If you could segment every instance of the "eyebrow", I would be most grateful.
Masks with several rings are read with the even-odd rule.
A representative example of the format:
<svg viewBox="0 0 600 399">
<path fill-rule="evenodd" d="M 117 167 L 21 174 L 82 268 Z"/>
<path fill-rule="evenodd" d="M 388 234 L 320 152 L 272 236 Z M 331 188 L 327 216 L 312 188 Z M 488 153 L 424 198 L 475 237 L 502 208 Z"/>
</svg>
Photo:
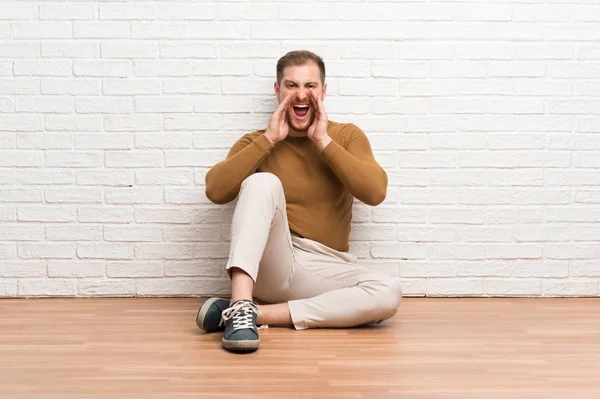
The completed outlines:
<svg viewBox="0 0 600 399">
<path fill-rule="evenodd" d="M 286 79 L 285 78 L 283 82 L 284 84 L 289 83 L 298 84 L 298 83 L 292 80 Z M 314 81 L 310 81 L 308 82 L 304 83 L 306 84 L 318 84 L 318 82 Z"/>
</svg>

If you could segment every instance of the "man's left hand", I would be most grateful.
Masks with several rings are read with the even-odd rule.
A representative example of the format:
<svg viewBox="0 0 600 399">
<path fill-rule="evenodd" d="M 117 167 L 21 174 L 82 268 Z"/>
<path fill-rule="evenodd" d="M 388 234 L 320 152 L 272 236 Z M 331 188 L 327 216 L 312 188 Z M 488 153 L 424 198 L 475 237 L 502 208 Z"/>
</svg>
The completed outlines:
<svg viewBox="0 0 600 399">
<path fill-rule="evenodd" d="M 327 134 L 328 122 L 328 118 L 321 97 L 311 90 L 309 93 L 309 98 L 313 109 L 315 113 L 315 118 L 307 132 L 308 137 L 316 144 L 321 151 L 333 140 Z"/>
</svg>

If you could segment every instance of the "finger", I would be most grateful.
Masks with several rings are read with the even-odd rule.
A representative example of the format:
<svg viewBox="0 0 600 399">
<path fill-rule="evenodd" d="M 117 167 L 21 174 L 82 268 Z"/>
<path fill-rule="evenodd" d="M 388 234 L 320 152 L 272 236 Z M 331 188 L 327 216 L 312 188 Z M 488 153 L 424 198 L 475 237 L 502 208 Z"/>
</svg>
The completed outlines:
<svg viewBox="0 0 600 399">
<path fill-rule="evenodd" d="M 309 99 L 312 107 L 316 114 L 317 113 L 319 112 L 319 109 L 315 93 L 313 90 L 310 90 L 309 93 Z"/>
<path fill-rule="evenodd" d="M 282 116 L 281 115 L 293 96 L 293 92 L 290 92 L 279 105 L 275 112 L 278 116 Z"/>
</svg>

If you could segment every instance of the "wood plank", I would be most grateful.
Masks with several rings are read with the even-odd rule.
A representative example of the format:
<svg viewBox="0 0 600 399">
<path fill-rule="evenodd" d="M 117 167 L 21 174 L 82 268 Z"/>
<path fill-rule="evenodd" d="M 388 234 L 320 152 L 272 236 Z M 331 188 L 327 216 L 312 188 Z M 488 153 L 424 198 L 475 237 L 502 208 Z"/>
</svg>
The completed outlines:
<svg viewBox="0 0 600 399">
<path fill-rule="evenodd" d="M 220 348 L 221 334 L 202 334 L 195 325 L 195 314 L 203 299 L 197 298 L 59 298 L 53 299 L 0 299 L 0 398 L 20 399 L 59 398 L 63 399 L 168 398 L 440 398 L 448 399 L 501 398 L 535 399 L 540 398 L 598 399 L 600 390 L 600 298 L 406 298 L 394 318 L 379 325 L 348 329 L 295 331 L 284 327 L 261 330 L 261 348 L 256 353 L 241 355 L 228 353 Z"/>
</svg>

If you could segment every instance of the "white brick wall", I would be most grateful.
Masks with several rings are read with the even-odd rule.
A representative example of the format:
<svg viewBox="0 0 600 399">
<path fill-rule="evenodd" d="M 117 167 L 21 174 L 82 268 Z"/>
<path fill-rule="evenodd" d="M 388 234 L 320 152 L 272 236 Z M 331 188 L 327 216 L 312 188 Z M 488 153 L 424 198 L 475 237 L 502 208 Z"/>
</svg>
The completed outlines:
<svg viewBox="0 0 600 399">
<path fill-rule="evenodd" d="M 458 296 L 599 296 L 600 287 L 600 4 L 593 0 L 510 0 L 312 1 L 225 2 L 197 0 L 7 0 L 0 3 L 0 296 L 122 296 L 227 294 L 229 287 L 223 269 L 227 254 L 232 206 L 211 205 L 204 193 L 204 175 L 242 134 L 264 127 L 276 103 L 272 90 L 276 59 L 291 49 L 307 48 L 325 57 L 330 92 L 325 102 L 331 120 L 356 123 L 369 135 L 376 157 L 388 172 L 390 185 L 385 203 L 375 208 L 356 203 L 351 248 L 365 266 L 402 276 L 405 295 Z"/>
</svg>

